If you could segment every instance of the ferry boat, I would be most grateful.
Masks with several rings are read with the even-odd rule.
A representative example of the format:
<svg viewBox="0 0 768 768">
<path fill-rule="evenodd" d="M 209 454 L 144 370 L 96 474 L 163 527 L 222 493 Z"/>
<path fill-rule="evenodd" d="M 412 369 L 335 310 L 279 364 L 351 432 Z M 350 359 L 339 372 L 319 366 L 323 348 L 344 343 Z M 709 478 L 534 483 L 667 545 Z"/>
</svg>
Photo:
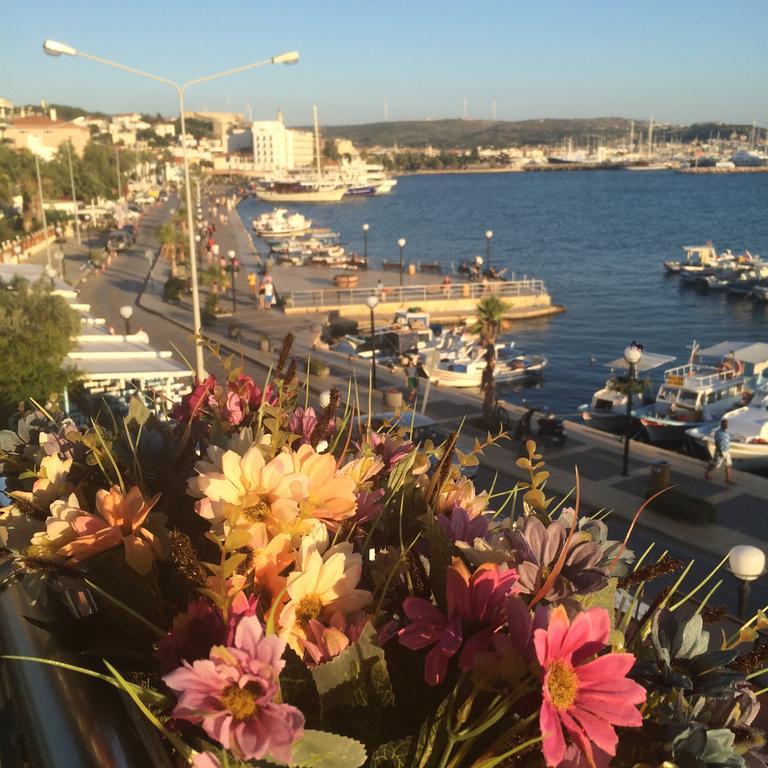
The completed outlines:
<svg viewBox="0 0 768 768">
<path fill-rule="evenodd" d="M 333 182 L 301 180 L 268 181 L 254 190 L 254 195 L 262 201 L 280 203 L 286 202 L 299 203 L 310 203 L 337 202 L 341 201 L 347 190 L 346 185 L 341 185 Z"/>
<path fill-rule="evenodd" d="M 590 427 L 607 432 L 623 432 L 626 426 L 628 396 L 631 388 L 631 408 L 636 409 L 653 402 L 653 396 L 650 390 L 650 380 L 630 382 L 627 376 L 628 365 L 622 356 L 607 364 L 611 374 L 603 387 L 595 392 L 590 403 L 578 407 L 583 419 Z M 636 367 L 637 374 L 645 373 L 673 361 L 675 357 L 644 352 L 641 360 Z"/>
<path fill-rule="evenodd" d="M 634 409 L 631 415 L 640 420 L 651 443 L 678 441 L 683 439 L 687 430 L 720 420 L 726 412 L 744 403 L 750 396 L 750 387 L 755 382 L 757 368 L 748 351 L 753 344 L 748 342 L 723 342 L 702 350 L 695 345 L 688 364 L 665 370 L 664 379 L 659 388 L 655 403 Z"/>
<path fill-rule="evenodd" d="M 359 162 L 354 163 L 344 163 L 340 168 L 339 181 L 347 185 L 346 194 L 351 196 L 370 195 L 381 195 L 390 193 L 397 184 L 397 180 L 387 177 L 383 165 Z"/>
<path fill-rule="evenodd" d="M 728 420 L 728 431 L 730 438 L 730 452 L 734 466 L 741 470 L 768 470 L 768 385 L 764 385 L 756 390 L 750 403 L 725 413 L 723 417 Z M 687 430 L 686 434 L 712 458 L 715 453 L 714 433 L 719 426 L 719 420 L 703 426 Z M 768 345 L 761 345 L 766 347 L 768 353 Z"/>
<path fill-rule="evenodd" d="M 252 228 L 259 236 L 268 240 L 273 239 L 293 238 L 305 233 L 310 229 L 312 221 L 295 212 L 290 212 L 283 208 L 276 208 L 272 212 L 263 214 L 252 221 Z"/>
<path fill-rule="evenodd" d="M 478 344 L 464 357 L 438 362 L 434 366 L 427 363 L 422 365 L 424 372 L 430 380 L 438 385 L 460 388 L 480 387 L 486 364 L 484 357 L 485 351 L 484 347 Z M 497 384 L 528 380 L 542 375 L 548 361 L 546 357 L 539 355 L 529 355 L 515 348 L 513 343 L 498 348 L 493 380 Z"/>
</svg>

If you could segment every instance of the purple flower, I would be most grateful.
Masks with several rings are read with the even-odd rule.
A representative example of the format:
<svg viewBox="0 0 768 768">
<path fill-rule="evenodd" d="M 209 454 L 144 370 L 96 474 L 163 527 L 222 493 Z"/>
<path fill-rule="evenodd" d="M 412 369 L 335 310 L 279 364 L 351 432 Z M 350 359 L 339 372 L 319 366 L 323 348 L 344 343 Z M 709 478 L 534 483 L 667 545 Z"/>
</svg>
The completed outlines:
<svg viewBox="0 0 768 768">
<path fill-rule="evenodd" d="M 166 673 L 179 667 L 183 661 L 191 662 L 198 659 L 207 658 L 212 647 L 224 642 L 226 637 L 226 628 L 220 614 L 208 600 L 201 598 L 189 604 L 187 611 L 174 617 L 171 631 L 159 641 L 155 656 L 159 661 L 161 673 Z"/>
<path fill-rule="evenodd" d="M 450 541 L 454 543 L 458 541 L 471 543 L 477 538 L 484 538 L 488 531 L 489 523 L 488 518 L 481 515 L 471 519 L 465 509 L 458 505 L 454 505 L 450 513 L 438 515 L 436 519 L 437 523 Z"/>
<path fill-rule="evenodd" d="M 233 647 L 213 646 L 208 658 L 184 663 L 182 667 L 162 677 L 166 684 L 177 696 L 178 700 L 173 712 L 174 717 L 194 723 L 200 723 L 207 734 L 240 759 L 260 759 L 267 756 L 287 763 L 291 762 L 292 745 L 303 735 L 304 716 L 293 706 L 276 703 L 279 675 L 286 663 L 281 659 L 286 642 L 276 636 L 265 637 L 259 619 L 255 616 L 246 616 L 237 625 Z"/>
<path fill-rule="evenodd" d="M 289 427 L 292 433 L 300 436 L 300 445 L 311 443 L 311 439 L 318 422 L 317 415 L 313 407 L 304 408 L 302 407 L 297 407 L 292 414 L 289 423 Z"/>
<path fill-rule="evenodd" d="M 568 532 L 564 525 L 554 522 L 546 527 L 536 516 L 529 516 L 521 529 L 513 530 L 507 537 L 507 545 L 511 552 L 512 561 L 519 573 L 519 586 L 522 593 L 535 595 L 547 580 L 559 559 L 566 544 Z M 584 594 L 601 589 L 607 582 L 606 574 L 598 566 L 602 556 L 601 547 L 584 534 L 576 535 L 571 539 L 562 567 L 544 598 L 550 602 L 560 600 L 572 594 Z"/>
</svg>

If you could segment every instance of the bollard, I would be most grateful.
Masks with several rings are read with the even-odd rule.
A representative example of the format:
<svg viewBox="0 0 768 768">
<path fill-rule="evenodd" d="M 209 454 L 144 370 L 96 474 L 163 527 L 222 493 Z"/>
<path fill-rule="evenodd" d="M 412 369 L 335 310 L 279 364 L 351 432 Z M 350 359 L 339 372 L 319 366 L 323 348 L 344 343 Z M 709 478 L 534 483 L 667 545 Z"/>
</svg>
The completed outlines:
<svg viewBox="0 0 768 768">
<path fill-rule="evenodd" d="M 671 484 L 671 466 L 668 461 L 662 459 L 651 462 L 651 474 L 649 490 L 653 494 L 668 488 Z"/>
</svg>

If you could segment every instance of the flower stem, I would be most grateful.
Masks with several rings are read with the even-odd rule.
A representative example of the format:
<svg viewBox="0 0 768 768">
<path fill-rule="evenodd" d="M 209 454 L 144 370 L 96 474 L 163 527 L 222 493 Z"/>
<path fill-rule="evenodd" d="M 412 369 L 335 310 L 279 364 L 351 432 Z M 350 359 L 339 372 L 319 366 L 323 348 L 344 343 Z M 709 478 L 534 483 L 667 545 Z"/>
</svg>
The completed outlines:
<svg viewBox="0 0 768 768">
<path fill-rule="evenodd" d="M 501 755 L 479 763 L 475 762 L 470 768 L 493 768 L 509 758 L 517 754 L 542 741 L 542 736 L 539 735 L 528 740 L 506 752 Z"/>
</svg>

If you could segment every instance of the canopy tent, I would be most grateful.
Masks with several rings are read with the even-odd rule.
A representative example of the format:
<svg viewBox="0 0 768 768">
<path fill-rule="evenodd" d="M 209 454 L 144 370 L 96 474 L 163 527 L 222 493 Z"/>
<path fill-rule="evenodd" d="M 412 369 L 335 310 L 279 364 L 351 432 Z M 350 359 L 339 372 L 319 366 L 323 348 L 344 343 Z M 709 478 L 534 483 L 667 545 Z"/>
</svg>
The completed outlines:
<svg viewBox="0 0 768 768">
<path fill-rule="evenodd" d="M 675 358 L 671 356 L 643 352 L 643 355 L 639 363 L 635 365 L 635 370 L 640 373 L 654 369 L 673 361 Z M 612 369 L 620 369 L 625 370 L 629 367 L 625 359 L 621 357 L 605 365 Z"/>
</svg>

